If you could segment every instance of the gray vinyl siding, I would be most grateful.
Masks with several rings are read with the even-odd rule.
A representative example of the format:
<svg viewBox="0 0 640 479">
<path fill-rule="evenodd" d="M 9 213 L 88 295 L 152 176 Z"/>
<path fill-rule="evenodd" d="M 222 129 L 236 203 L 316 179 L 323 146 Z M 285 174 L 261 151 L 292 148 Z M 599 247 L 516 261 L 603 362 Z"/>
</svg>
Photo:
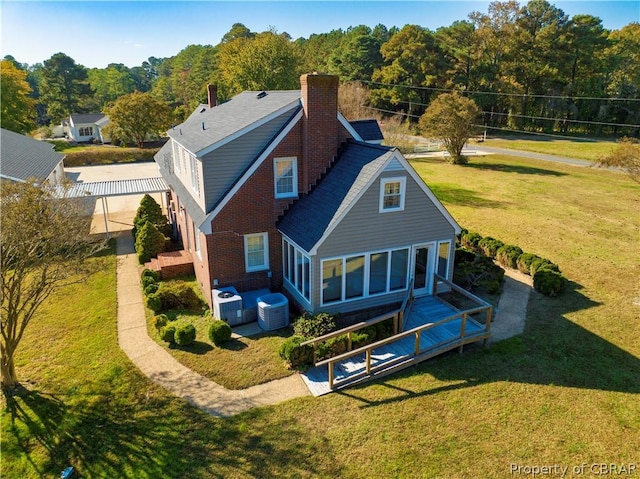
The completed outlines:
<svg viewBox="0 0 640 479">
<path fill-rule="evenodd" d="M 455 231 L 453 226 L 441 213 L 408 173 L 397 171 L 388 171 L 379 176 L 320 247 L 317 256 L 311 257 L 313 278 L 312 303 L 315 311 L 344 312 L 389 304 L 402 301 L 407 291 L 399 291 L 325 306 L 321 306 L 322 271 L 321 260 L 353 254 L 400 248 L 434 241 L 447 240 L 455 241 Z M 383 178 L 399 177 L 407 175 L 405 206 L 404 211 L 379 213 L 380 183 Z"/>
<path fill-rule="evenodd" d="M 323 258 L 380 249 L 404 246 L 438 240 L 454 239 L 455 235 L 454 227 L 441 213 L 408 173 L 393 172 L 381 175 L 373 183 L 331 234 L 318 249 L 318 256 Z M 379 213 L 380 181 L 384 178 L 398 177 L 407 175 L 405 206 L 404 211 Z"/>
<path fill-rule="evenodd" d="M 211 211 L 224 195 L 237 181 L 242 174 L 259 155 L 278 133 L 297 110 L 297 106 L 273 120 L 253 130 L 209 153 L 202 158 L 203 172 L 203 183 L 206 188 L 204 192 L 205 202 L 205 211 Z"/>
</svg>

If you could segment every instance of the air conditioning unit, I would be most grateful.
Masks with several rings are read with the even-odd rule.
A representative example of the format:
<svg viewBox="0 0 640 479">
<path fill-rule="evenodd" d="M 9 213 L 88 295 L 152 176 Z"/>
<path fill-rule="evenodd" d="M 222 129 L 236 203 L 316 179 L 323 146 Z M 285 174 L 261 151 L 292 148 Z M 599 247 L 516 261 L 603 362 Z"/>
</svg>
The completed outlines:
<svg viewBox="0 0 640 479">
<path fill-rule="evenodd" d="M 289 325 L 289 317 L 288 300 L 282 293 L 272 293 L 257 298 L 258 312 L 258 324 L 263 330 L 270 331 L 280 329 Z"/>
<path fill-rule="evenodd" d="M 231 327 L 243 323 L 243 309 L 242 298 L 234 287 L 231 286 L 218 289 L 213 289 L 212 292 L 213 303 L 214 309 L 213 314 L 215 318 L 225 320 Z"/>
</svg>

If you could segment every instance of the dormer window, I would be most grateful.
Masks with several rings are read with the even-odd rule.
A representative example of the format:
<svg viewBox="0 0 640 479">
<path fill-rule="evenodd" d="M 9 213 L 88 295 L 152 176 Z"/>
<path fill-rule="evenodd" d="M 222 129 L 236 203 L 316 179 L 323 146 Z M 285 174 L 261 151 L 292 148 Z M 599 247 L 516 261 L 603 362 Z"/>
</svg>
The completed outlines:
<svg viewBox="0 0 640 479">
<path fill-rule="evenodd" d="M 404 210 L 404 206 L 406 185 L 406 177 L 399 177 L 397 178 L 383 178 L 381 181 L 380 200 L 379 211 L 382 213 L 387 212 L 400 211 Z"/>
<path fill-rule="evenodd" d="M 286 198 L 297 197 L 298 188 L 297 183 L 297 159 L 294 157 L 289 157 L 285 158 L 276 158 L 274 161 L 274 175 L 275 197 L 278 198 Z"/>
</svg>

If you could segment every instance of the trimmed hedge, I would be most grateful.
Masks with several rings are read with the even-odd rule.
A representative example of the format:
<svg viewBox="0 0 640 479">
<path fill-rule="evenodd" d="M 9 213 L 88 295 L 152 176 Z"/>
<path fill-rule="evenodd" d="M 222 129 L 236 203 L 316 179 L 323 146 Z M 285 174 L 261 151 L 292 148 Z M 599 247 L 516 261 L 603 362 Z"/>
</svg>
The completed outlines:
<svg viewBox="0 0 640 479">
<path fill-rule="evenodd" d="M 145 303 L 147 307 L 155 313 L 159 313 L 162 309 L 162 301 L 160 297 L 157 292 L 147 295 Z"/>
<path fill-rule="evenodd" d="M 291 368 L 296 368 L 310 366 L 313 362 L 313 347 L 309 345 L 301 346 L 301 343 L 307 339 L 299 335 L 295 335 L 286 339 L 281 345 L 279 349 L 279 356 L 286 361 Z"/>
<path fill-rule="evenodd" d="M 534 288 L 542 294 L 553 297 L 558 295 L 566 286 L 567 280 L 558 272 L 543 268 L 538 270 L 533 277 Z"/>
<path fill-rule="evenodd" d="M 502 265 L 514 269 L 517 267 L 517 260 L 523 253 L 522 249 L 517 246 L 511 245 L 504 245 L 498 249 L 496 253 L 496 260 Z"/>
<path fill-rule="evenodd" d="M 164 328 L 168 324 L 169 320 L 168 316 L 164 314 L 161 314 L 154 316 L 153 323 L 155 328 L 159 331 Z"/>
<path fill-rule="evenodd" d="M 202 306 L 202 302 L 200 298 L 190 285 L 182 281 L 166 281 L 160 284 L 156 293 L 160 299 L 162 310 L 180 309 L 193 310 L 191 311 L 199 310 Z"/>
<path fill-rule="evenodd" d="M 169 325 L 165 327 L 164 327 L 161 334 L 161 338 L 164 342 L 171 343 L 175 343 L 175 337 L 176 329 L 175 325 Z"/>
<path fill-rule="evenodd" d="M 186 324 L 176 329 L 174 336 L 176 344 L 182 346 L 186 346 L 190 345 L 194 343 L 196 338 L 196 327 L 192 324 Z"/>
<path fill-rule="evenodd" d="M 146 289 L 147 286 L 152 285 L 156 285 L 158 281 L 152 277 L 150 276 L 141 276 L 141 281 L 143 289 Z"/>
<path fill-rule="evenodd" d="M 231 339 L 232 331 L 231 327 L 224 321 L 219 319 L 214 319 L 212 323 L 209 328 L 208 335 L 209 333 L 209 339 L 217 346 Z"/>
<path fill-rule="evenodd" d="M 141 278 L 149 277 L 153 279 L 155 281 L 153 282 L 158 282 L 160 279 L 160 274 L 158 271 L 146 268 L 144 268 L 141 273 Z"/>
<path fill-rule="evenodd" d="M 530 266 L 532 262 L 538 259 L 542 259 L 540 257 L 534 254 L 530 253 L 522 253 L 518 258 L 516 262 L 517 269 L 521 272 L 526 274 L 530 274 Z"/>
<path fill-rule="evenodd" d="M 308 339 L 318 337 L 336 330 L 336 316 L 328 313 L 321 312 L 315 315 L 305 313 L 300 317 L 296 319 L 293 325 L 293 330 L 295 335 L 299 335 Z"/>
<path fill-rule="evenodd" d="M 461 244 L 466 247 L 470 249 L 475 249 L 479 248 L 478 243 L 483 239 L 481 235 L 475 232 L 467 232 L 461 234 Z"/>
<path fill-rule="evenodd" d="M 505 245 L 502 241 L 495 239 L 491 237 L 486 237 L 479 241 L 478 246 L 483 253 L 487 256 L 494 259 L 496 258 L 496 254 L 499 248 Z"/>
<path fill-rule="evenodd" d="M 554 263 L 547 259 L 540 258 L 533 261 L 530 265 L 530 275 L 535 277 L 536 272 L 540 270 L 545 269 L 553 271 L 559 273 L 561 272 L 558 266 Z"/>
<path fill-rule="evenodd" d="M 65 167 L 74 167 L 92 165 L 120 163 L 131 163 L 139 161 L 154 161 L 154 156 L 159 150 L 159 148 L 148 149 L 130 148 L 118 148 L 101 146 L 97 146 L 93 148 L 84 148 L 78 151 L 71 149 L 66 150 L 64 162 Z"/>
<path fill-rule="evenodd" d="M 145 296 L 149 296 L 151 294 L 156 293 L 159 287 L 160 286 L 156 283 L 152 283 L 150 284 L 144 288 L 144 294 Z"/>
</svg>

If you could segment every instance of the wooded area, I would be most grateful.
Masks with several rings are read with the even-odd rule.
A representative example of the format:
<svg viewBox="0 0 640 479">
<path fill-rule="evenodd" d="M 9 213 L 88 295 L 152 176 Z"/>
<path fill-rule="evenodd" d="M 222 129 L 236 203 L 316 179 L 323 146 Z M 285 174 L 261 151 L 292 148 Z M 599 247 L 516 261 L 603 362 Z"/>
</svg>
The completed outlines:
<svg viewBox="0 0 640 479">
<path fill-rule="evenodd" d="M 147 92 L 170 107 L 176 123 L 185 119 L 198 104 L 206 102 L 206 84 L 218 84 L 218 97 L 222 102 L 243 90 L 299 89 L 299 74 L 316 71 L 340 75 L 341 83 L 360 82 L 365 109 L 359 111 L 359 116 L 384 116 L 400 112 L 416 122 L 436 95 L 457 89 L 475 101 L 482 113 L 478 124 L 489 129 L 594 136 L 639 136 L 640 130 L 640 22 L 630 23 L 622 29 L 610 31 L 603 27 L 601 19 L 590 15 L 576 15 L 570 18 L 560 9 L 543 0 L 532 0 L 524 5 L 513 1 L 491 3 L 486 12 L 471 12 L 467 18 L 433 31 L 417 25 L 389 28 L 381 24 L 371 27 L 361 25 L 293 40 L 288 34 L 273 30 L 257 33 L 236 22 L 218 45 L 190 45 L 169 59 L 151 57 L 141 65 L 131 68 L 121 64 L 111 64 L 104 68 L 86 69 L 62 52 L 37 65 L 21 64 L 12 57 L 4 57 L 25 73 L 37 109 L 31 116 L 38 126 L 56 124 L 70 113 L 104 111 L 119 98 L 134 91 Z"/>
</svg>

